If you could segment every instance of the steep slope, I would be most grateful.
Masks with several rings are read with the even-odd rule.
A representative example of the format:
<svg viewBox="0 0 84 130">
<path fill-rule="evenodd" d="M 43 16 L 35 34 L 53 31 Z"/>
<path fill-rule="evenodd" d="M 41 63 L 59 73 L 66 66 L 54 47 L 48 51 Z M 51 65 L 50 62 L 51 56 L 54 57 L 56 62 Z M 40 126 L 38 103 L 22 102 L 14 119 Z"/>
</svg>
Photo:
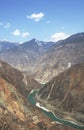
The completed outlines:
<svg viewBox="0 0 84 130">
<path fill-rule="evenodd" d="M 75 128 L 71 128 L 71 127 L 58 124 L 54 122 L 53 122 L 40 111 L 40 109 L 36 108 L 34 105 L 32 106 L 25 97 L 25 90 L 27 93 L 26 86 L 27 88 L 25 81 L 26 83 L 26 80 L 22 81 L 22 77 L 21 79 L 22 73 L 13 68 L 9 65 L 1 61 L 0 62 L 0 130 L 55 130 L 53 129 L 62 130 L 76 130 Z M 38 88 L 38 84 L 34 84 L 35 88 Z M 23 84 L 24 89 L 22 87 L 21 84 Z M 23 91 L 22 93 L 21 88 Z M 31 80 L 30 84 L 32 82 Z M 18 77 L 19 75 L 19 79 Z M 24 81 L 24 84 L 23 83 Z M 28 84 L 29 86 L 29 83 Z M 25 84 L 25 87 L 24 85 Z"/>
<path fill-rule="evenodd" d="M 34 76 L 36 80 L 43 82 L 47 82 L 55 76 L 67 69 L 74 65 L 75 64 L 81 63 L 84 62 L 84 33 L 81 33 L 73 35 L 66 39 L 58 42 L 58 43 L 46 53 L 38 59 L 34 65 L 32 67 L 31 71 Z M 27 65 L 25 68 L 25 71 L 29 70 L 28 69 Z"/>
<path fill-rule="evenodd" d="M 48 118 L 43 115 L 40 111 L 33 106 L 33 107 L 31 106 L 25 98 L 25 97 L 21 95 L 13 85 L 9 83 L 5 80 L 0 77 L 0 130 L 40 130 L 39 122 L 42 128 L 42 130 L 47 130 L 47 126 L 49 123 L 49 122 Z"/>
<path fill-rule="evenodd" d="M 39 101 L 49 109 L 55 113 L 58 117 L 73 121 L 79 124 L 83 124 L 84 126 L 84 63 L 83 63 L 74 66 L 64 72 L 60 74 L 56 77 L 55 77 L 41 89 L 40 89 L 39 93 L 37 97 L 37 101 Z"/>
<path fill-rule="evenodd" d="M 24 97 L 20 95 L 22 94 L 19 94 L 17 90 L 9 83 L 5 81 L 5 80 L 0 77 L 0 128 L 7 129 L 7 128 L 11 129 L 9 128 L 14 129 L 20 129 L 20 127 L 23 127 L 23 123 L 25 123 L 27 120 L 26 114 L 28 116 L 27 112 L 28 110 L 27 111 L 28 104 L 27 104 L 24 106 L 25 103 L 27 103 L 24 98 Z M 25 128 L 27 126 L 25 125 L 24 125 Z M 18 126 L 17 124 L 18 122 Z"/>
<path fill-rule="evenodd" d="M 38 82 L 37 84 L 37 80 L 36 82 L 31 76 L 28 76 L 21 72 L 16 69 L 15 69 L 6 63 L 1 61 L 0 62 L 0 76 L 8 82 L 15 86 L 18 90 L 19 91 L 26 97 L 27 96 L 29 91 L 31 91 L 31 90 L 36 88 L 40 88 L 40 84 Z"/>
<path fill-rule="evenodd" d="M 13 68 L 9 65 L 1 61 L 0 62 L 0 129 L 3 130 L 3 129 L 6 130 L 40 130 L 39 122 L 43 130 L 47 129 L 47 125 L 49 124 L 49 121 L 47 117 L 37 109 L 29 104 L 27 99 L 28 93 L 31 90 L 39 87 L 39 84 L 34 80 L 30 77 L 27 77 L 27 79 L 23 79 L 23 74 L 19 71 Z M 32 88 L 29 87 L 33 86 L 32 87 Z M 28 83 L 27 81 L 28 79 Z"/>
</svg>

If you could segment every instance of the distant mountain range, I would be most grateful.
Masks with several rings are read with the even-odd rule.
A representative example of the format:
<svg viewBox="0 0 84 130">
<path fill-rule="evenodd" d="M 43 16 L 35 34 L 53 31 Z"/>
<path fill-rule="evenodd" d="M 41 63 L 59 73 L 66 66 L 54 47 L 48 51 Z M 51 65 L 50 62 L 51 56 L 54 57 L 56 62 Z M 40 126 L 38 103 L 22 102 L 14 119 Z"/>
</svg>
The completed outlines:
<svg viewBox="0 0 84 130">
<path fill-rule="evenodd" d="M 57 42 L 47 42 L 39 41 L 35 39 L 33 39 L 22 44 L 17 45 L 19 46 L 13 45 L 15 46 L 11 48 L 7 50 L 7 49 L 3 51 L 0 52 L 0 59 L 4 61 L 5 61 L 10 64 L 14 67 L 18 69 L 27 73 L 29 74 L 27 75 L 32 75 L 34 78 L 40 82 L 47 82 L 55 76 L 67 69 L 75 64 L 81 63 L 84 62 L 84 33 L 77 33 L 64 40 L 61 40 Z"/>
<path fill-rule="evenodd" d="M 56 43 L 52 42 L 45 42 L 39 41 L 35 39 L 33 39 L 31 40 L 26 42 L 22 44 L 20 44 L 17 46 L 14 45 L 16 44 L 11 44 L 11 46 L 13 46 L 11 49 L 10 44 L 9 42 L 9 45 L 7 47 L 9 46 L 9 49 L 8 49 L 5 47 L 4 51 L 2 47 L 2 50 L 0 54 L 0 60 L 1 58 L 4 62 L 5 61 L 10 64 L 17 68 L 18 67 L 19 69 L 19 66 L 25 67 L 23 66 L 28 64 L 29 66 L 33 61 L 37 59 L 37 57 L 38 57 L 51 48 L 51 46 L 52 46 Z M 6 43 L 2 45 L 4 46 L 3 47 L 7 44 Z"/>
<path fill-rule="evenodd" d="M 11 49 L 19 45 L 19 43 L 15 42 L 4 41 L 0 41 L 0 53 L 7 51 L 10 49 Z"/>
</svg>

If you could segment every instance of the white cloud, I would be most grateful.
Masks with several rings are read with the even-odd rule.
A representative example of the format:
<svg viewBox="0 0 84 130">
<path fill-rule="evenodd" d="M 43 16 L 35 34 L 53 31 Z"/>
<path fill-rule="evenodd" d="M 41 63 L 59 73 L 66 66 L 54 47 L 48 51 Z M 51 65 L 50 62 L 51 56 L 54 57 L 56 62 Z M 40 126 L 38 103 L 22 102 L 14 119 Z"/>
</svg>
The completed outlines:
<svg viewBox="0 0 84 130">
<path fill-rule="evenodd" d="M 23 38 L 25 38 L 29 36 L 30 34 L 27 32 L 23 32 L 22 35 Z"/>
<path fill-rule="evenodd" d="M 60 33 L 56 33 L 51 36 L 51 39 L 56 42 L 56 41 L 65 39 L 71 35 L 66 34 L 63 32 L 58 32 Z"/>
<path fill-rule="evenodd" d="M 9 29 L 11 25 L 9 24 L 11 23 L 8 23 L 5 25 L 4 26 L 5 29 Z"/>
<path fill-rule="evenodd" d="M 32 19 L 37 22 L 41 20 L 44 16 L 45 15 L 41 12 L 36 14 L 34 13 L 29 16 L 27 16 L 28 19 Z"/>
<path fill-rule="evenodd" d="M 12 34 L 15 36 L 20 36 L 24 38 L 28 37 L 30 35 L 29 32 L 22 32 L 18 29 L 16 29 Z"/>
<path fill-rule="evenodd" d="M 20 36 L 21 34 L 20 30 L 18 29 L 16 29 L 13 33 L 14 36 Z"/>
</svg>

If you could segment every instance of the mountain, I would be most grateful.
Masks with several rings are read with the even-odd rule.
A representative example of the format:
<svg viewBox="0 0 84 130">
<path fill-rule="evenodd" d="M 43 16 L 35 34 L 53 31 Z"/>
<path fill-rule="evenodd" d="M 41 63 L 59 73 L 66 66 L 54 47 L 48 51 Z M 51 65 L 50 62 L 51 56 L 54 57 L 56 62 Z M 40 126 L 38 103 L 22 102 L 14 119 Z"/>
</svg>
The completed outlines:
<svg viewBox="0 0 84 130">
<path fill-rule="evenodd" d="M 4 41 L 0 41 L 0 53 L 7 51 L 10 49 L 11 49 L 19 45 L 19 43 L 15 42 Z"/>
<path fill-rule="evenodd" d="M 10 130 L 8 129 L 12 130 L 16 129 L 17 130 L 27 129 L 27 127 L 31 127 L 30 128 L 34 126 L 34 122 L 30 120 L 32 119 L 30 117 L 31 113 L 30 112 L 30 116 L 29 114 L 30 110 L 29 109 L 28 110 L 29 106 L 26 100 L 25 99 L 17 90 L 13 85 L 7 82 L 7 81 L 0 77 L 0 129 L 3 130 L 1 129 L 6 130 Z"/>
<path fill-rule="evenodd" d="M 31 40 L 26 42 L 21 45 L 23 48 L 27 48 L 28 50 L 37 51 L 38 53 L 42 53 L 46 51 L 50 48 L 56 43 L 54 42 L 50 41 L 52 42 L 48 42 L 38 41 L 38 40 L 34 38 L 34 39 Z"/>
<path fill-rule="evenodd" d="M 40 88 L 40 84 L 38 82 L 37 84 L 37 80 L 36 82 L 31 76 L 28 76 L 16 69 L 15 69 L 6 63 L 2 61 L 0 61 L 0 76 L 6 80 L 6 81 L 15 86 L 20 93 L 26 97 L 27 97 L 29 91 L 31 91 L 33 89 Z"/>
<path fill-rule="evenodd" d="M 42 88 L 40 90 L 37 97 L 37 102 L 41 102 L 44 106 L 52 111 L 59 117 L 67 120 L 74 121 L 75 123 L 84 125 L 84 63 L 82 63 L 73 66 L 67 70 L 61 73 L 56 77 L 55 77 Z"/>
<path fill-rule="evenodd" d="M 0 59 L 7 62 L 8 63 L 14 67 L 24 72 L 29 73 L 27 74 L 33 76 L 34 79 L 40 82 L 45 83 L 47 82 L 60 73 L 64 71 L 74 65 L 80 63 L 84 62 L 84 33 L 82 32 L 83 33 L 79 33 L 72 35 L 66 39 L 65 40 L 61 40 L 55 43 L 56 42 L 47 42 L 39 41 L 35 39 L 33 39 L 24 43 L 19 45 L 19 46 L 12 48 L 7 51 L 0 53 Z"/>
<path fill-rule="evenodd" d="M 44 54 L 37 59 L 32 66 L 31 70 L 29 67 L 29 71 L 30 69 L 32 76 L 33 74 L 33 77 L 40 82 L 47 82 L 54 77 L 60 73 L 64 71 L 74 65 L 79 63 L 83 63 L 84 61 L 84 33 L 77 33 L 79 34 L 75 34 L 64 40 L 59 41 L 49 50 Z M 27 71 L 28 71 L 28 66 L 25 66 L 24 70 Z"/>
<path fill-rule="evenodd" d="M 30 66 L 32 62 L 36 60 L 37 58 L 38 57 L 51 48 L 51 46 L 52 46 L 56 43 L 52 42 L 45 42 L 39 41 L 35 39 L 33 39 L 31 40 L 26 42 L 22 44 L 21 44 L 18 46 L 12 48 L 7 51 L 4 51 L 4 52 L 0 54 L 0 59 L 4 61 L 5 61 L 13 66 L 22 70 L 22 69 L 25 65 L 29 65 Z"/>
<path fill-rule="evenodd" d="M 29 90 L 28 89 L 30 84 L 28 83 L 27 85 L 26 77 L 23 81 L 23 74 L 19 71 L 11 67 L 11 66 L 4 62 L 0 61 L 0 130 L 65 130 L 77 130 L 74 128 L 72 128 L 68 126 L 66 126 L 62 124 L 57 124 L 56 122 L 52 122 L 42 111 L 33 105 L 30 104 L 27 99 L 27 95 Z M 37 88 L 38 88 L 38 84 L 35 83 L 32 89 Z M 33 82 L 31 78 L 31 85 L 32 83 Z"/>
<path fill-rule="evenodd" d="M 40 130 L 40 126 L 45 130 L 45 126 L 46 128 L 49 123 L 50 123 L 47 117 L 37 109 L 35 107 L 30 105 L 27 99 L 27 98 L 29 91 L 35 88 L 38 88 L 39 84 L 37 83 L 31 78 L 31 80 L 28 78 L 30 77 L 24 78 L 22 73 L 19 71 L 13 68 L 9 65 L 4 62 L 0 61 L 0 130 L 34 130 Z M 28 79 L 28 83 L 27 85 L 27 81 Z M 29 87 L 29 84 L 31 86 Z M 31 87 L 33 87 L 34 88 L 30 88 Z M 33 83 L 33 86 L 32 85 Z"/>
<path fill-rule="evenodd" d="M 46 124 L 50 124 L 48 123 L 49 121 L 45 115 L 41 114 L 41 112 L 33 106 L 30 105 L 27 100 L 14 85 L 11 84 L 7 81 L 0 77 L 0 130 L 40 130 L 40 124 L 43 129 L 41 130 L 45 130 Z"/>
<path fill-rule="evenodd" d="M 73 35 L 62 41 L 60 41 L 65 43 L 66 45 L 67 43 L 68 42 L 73 44 L 75 41 L 77 43 L 84 42 L 84 32 L 80 33 L 78 33 Z"/>
</svg>

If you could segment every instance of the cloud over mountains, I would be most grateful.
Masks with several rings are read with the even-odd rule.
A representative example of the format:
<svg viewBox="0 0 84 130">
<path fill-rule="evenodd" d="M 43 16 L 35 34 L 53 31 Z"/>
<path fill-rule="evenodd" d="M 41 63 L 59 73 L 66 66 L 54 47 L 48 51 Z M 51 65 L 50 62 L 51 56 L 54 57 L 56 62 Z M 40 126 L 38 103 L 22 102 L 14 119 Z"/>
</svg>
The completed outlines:
<svg viewBox="0 0 84 130">
<path fill-rule="evenodd" d="M 30 35 L 29 32 L 22 32 L 18 29 L 17 29 L 11 33 L 13 34 L 11 35 L 18 36 L 22 36 L 24 38 L 28 37 Z"/>
<path fill-rule="evenodd" d="M 60 33 L 54 33 L 51 37 L 52 41 L 55 41 L 56 43 L 56 41 L 65 39 L 71 35 L 69 35 L 63 32 L 58 32 Z"/>
</svg>

